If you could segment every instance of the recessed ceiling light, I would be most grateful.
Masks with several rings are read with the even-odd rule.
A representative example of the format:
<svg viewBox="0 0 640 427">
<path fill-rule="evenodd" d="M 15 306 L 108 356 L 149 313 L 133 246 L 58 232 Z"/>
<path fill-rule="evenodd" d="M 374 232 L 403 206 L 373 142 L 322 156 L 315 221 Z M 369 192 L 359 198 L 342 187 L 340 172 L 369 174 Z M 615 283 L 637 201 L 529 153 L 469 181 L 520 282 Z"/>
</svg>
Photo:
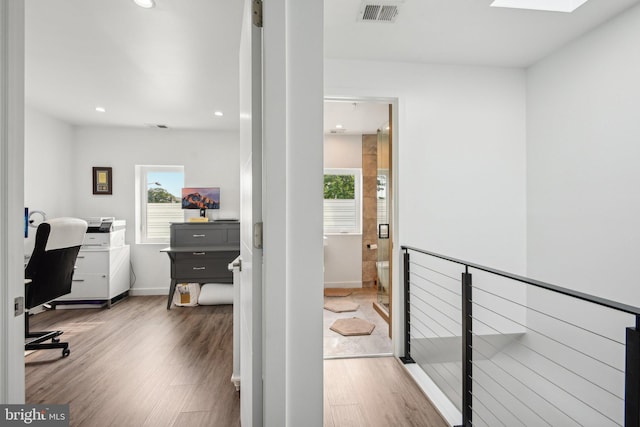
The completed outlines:
<svg viewBox="0 0 640 427">
<path fill-rule="evenodd" d="M 215 111 L 217 112 L 214 112 L 214 115 L 219 117 L 223 116 L 223 112 L 219 111 Z"/>
<path fill-rule="evenodd" d="M 106 111 L 106 109 L 104 107 L 98 106 L 95 109 L 95 111 L 103 113 L 107 112 Z"/>
<path fill-rule="evenodd" d="M 135 4 L 143 8 L 153 8 L 155 5 L 155 1 L 153 0 L 134 0 Z"/>
<path fill-rule="evenodd" d="M 494 7 L 498 7 L 535 10 L 559 12 L 572 12 L 585 3 L 588 0 L 494 0 L 491 6 Z"/>
<path fill-rule="evenodd" d="M 335 127 L 338 129 L 342 129 L 343 127 L 343 125 L 339 124 L 338 123 Z"/>
</svg>

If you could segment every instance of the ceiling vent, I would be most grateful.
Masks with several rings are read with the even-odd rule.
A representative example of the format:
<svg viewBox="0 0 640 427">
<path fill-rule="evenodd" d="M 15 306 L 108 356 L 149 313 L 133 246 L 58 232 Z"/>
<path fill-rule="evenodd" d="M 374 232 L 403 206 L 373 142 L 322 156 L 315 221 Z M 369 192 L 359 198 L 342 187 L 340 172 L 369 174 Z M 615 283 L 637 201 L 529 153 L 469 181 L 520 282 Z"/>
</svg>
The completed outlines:
<svg viewBox="0 0 640 427">
<path fill-rule="evenodd" d="M 369 22 L 381 22 L 392 23 L 396 21 L 399 11 L 400 2 L 393 2 L 386 1 L 382 2 L 363 2 L 360 8 L 358 19 L 358 21 Z"/>
</svg>

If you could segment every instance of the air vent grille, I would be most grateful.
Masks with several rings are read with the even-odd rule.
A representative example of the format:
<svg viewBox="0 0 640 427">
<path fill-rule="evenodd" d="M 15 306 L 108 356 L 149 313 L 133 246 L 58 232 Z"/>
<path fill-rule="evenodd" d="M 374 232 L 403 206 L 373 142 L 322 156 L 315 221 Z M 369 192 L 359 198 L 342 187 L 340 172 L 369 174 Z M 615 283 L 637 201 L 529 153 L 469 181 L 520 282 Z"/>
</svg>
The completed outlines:
<svg viewBox="0 0 640 427">
<path fill-rule="evenodd" d="M 360 9 L 359 19 L 358 20 L 366 22 L 386 22 L 390 23 L 395 22 L 399 12 L 399 5 L 386 2 L 378 4 L 363 3 Z"/>
<path fill-rule="evenodd" d="M 380 11 L 381 7 L 380 5 L 365 5 L 364 12 L 363 17 L 362 15 L 362 20 L 369 21 L 375 21 L 378 19 L 378 15 Z"/>
<path fill-rule="evenodd" d="M 382 8 L 378 17 L 379 20 L 384 21 L 393 21 L 397 15 L 398 11 L 396 6 L 382 6 Z"/>
</svg>

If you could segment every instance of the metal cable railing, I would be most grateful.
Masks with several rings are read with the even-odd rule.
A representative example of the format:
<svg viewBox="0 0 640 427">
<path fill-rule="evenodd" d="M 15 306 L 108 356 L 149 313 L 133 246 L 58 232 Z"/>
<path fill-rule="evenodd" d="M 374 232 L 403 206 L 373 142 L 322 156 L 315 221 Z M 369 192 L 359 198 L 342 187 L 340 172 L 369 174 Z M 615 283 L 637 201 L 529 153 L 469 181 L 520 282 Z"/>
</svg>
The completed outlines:
<svg viewBox="0 0 640 427">
<path fill-rule="evenodd" d="M 463 426 L 615 426 L 640 427 L 640 308 L 635 307 L 408 246 L 403 246 L 405 327 L 405 363 L 417 363 L 461 413 Z"/>
</svg>

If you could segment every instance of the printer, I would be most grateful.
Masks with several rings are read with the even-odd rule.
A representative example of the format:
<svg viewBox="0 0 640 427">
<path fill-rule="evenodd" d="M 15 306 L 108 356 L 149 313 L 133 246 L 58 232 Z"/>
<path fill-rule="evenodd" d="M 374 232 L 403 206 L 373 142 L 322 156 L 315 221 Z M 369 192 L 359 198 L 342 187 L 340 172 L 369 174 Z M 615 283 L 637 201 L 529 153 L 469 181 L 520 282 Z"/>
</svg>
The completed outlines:
<svg viewBox="0 0 640 427">
<path fill-rule="evenodd" d="M 88 222 L 88 226 L 82 246 L 83 249 L 119 247 L 125 245 L 125 240 L 126 220 L 117 220 L 113 217 L 91 217 L 84 220 Z"/>
</svg>

